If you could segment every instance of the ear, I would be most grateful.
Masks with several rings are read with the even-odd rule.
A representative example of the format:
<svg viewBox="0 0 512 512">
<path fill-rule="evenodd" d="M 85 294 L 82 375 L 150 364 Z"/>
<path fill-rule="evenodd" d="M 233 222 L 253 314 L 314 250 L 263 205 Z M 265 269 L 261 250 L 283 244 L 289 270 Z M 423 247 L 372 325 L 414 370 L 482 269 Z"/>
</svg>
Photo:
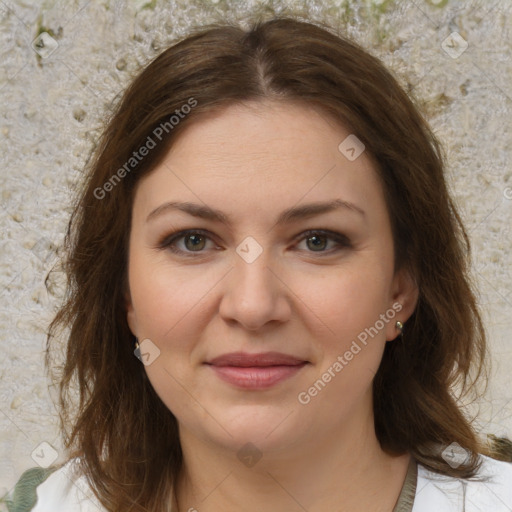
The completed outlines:
<svg viewBox="0 0 512 512">
<path fill-rule="evenodd" d="M 408 269 L 404 268 L 396 272 L 393 278 L 391 303 L 390 305 L 392 310 L 397 312 L 392 322 L 387 323 L 386 334 L 386 341 L 394 340 L 400 333 L 396 326 L 396 322 L 399 321 L 404 325 L 413 313 L 416 307 L 419 295 L 419 289 L 415 279 Z"/>
<path fill-rule="evenodd" d="M 127 322 L 131 332 L 136 337 L 138 337 L 137 333 L 138 331 L 135 311 L 133 305 L 130 292 L 126 290 L 125 295 L 125 306 L 127 314 Z"/>
</svg>

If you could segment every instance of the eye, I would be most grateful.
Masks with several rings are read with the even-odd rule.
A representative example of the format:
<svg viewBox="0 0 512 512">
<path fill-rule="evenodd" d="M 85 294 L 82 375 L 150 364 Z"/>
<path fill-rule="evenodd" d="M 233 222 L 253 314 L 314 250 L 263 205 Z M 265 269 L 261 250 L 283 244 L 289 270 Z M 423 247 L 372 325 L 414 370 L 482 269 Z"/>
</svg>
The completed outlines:
<svg viewBox="0 0 512 512">
<path fill-rule="evenodd" d="M 194 257 L 194 253 L 200 254 L 203 253 L 208 241 L 212 241 L 209 232 L 199 229 L 193 230 L 186 230 L 175 232 L 165 236 L 158 244 L 158 249 L 168 249 L 174 253 Z M 323 230 L 308 230 L 295 239 L 300 241 L 305 241 L 308 248 L 307 252 L 324 253 L 330 254 L 337 251 L 351 247 L 350 241 L 344 234 Z M 329 241 L 334 242 L 334 247 L 330 250 L 324 250 L 328 245 Z M 184 241 L 184 245 L 179 248 L 179 241 Z"/>
<path fill-rule="evenodd" d="M 206 244 L 206 240 L 211 240 L 207 232 L 203 230 L 186 230 L 173 233 L 167 236 L 159 242 L 158 247 L 161 248 L 169 248 L 172 252 L 180 254 L 190 252 L 190 253 L 197 252 L 195 253 L 202 252 Z M 185 244 L 183 249 L 177 247 L 177 242 L 183 239 Z"/>
<path fill-rule="evenodd" d="M 300 239 L 305 241 L 308 248 L 313 250 L 308 252 L 331 253 L 342 249 L 351 247 L 350 241 L 344 234 L 322 230 L 310 230 L 304 233 L 303 233 Z M 334 242 L 334 249 L 327 251 L 325 249 L 329 241 Z"/>
</svg>

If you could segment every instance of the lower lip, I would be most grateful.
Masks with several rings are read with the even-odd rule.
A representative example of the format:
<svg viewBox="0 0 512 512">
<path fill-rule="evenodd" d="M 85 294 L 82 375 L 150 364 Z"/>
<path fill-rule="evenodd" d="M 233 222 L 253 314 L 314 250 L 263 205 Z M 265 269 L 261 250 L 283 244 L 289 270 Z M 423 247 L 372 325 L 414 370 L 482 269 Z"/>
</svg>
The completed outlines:
<svg viewBox="0 0 512 512">
<path fill-rule="evenodd" d="M 210 365 L 217 375 L 223 380 L 231 384 L 244 389 L 251 389 L 255 390 L 268 388 L 298 373 L 307 363 L 305 362 L 301 364 L 290 366 L 290 365 L 259 367 L 246 367 L 224 366 L 218 366 Z"/>
</svg>

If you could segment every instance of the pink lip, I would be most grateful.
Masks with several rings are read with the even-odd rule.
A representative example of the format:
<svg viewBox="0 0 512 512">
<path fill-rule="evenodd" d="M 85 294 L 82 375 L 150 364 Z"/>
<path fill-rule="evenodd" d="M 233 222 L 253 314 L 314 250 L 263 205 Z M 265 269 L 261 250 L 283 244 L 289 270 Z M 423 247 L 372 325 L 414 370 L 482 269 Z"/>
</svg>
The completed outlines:
<svg viewBox="0 0 512 512">
<path fill-rule="evenodd" d="M 269 352 L 257 354 L 252 354 L 240 352 L 221 355 L 213 359 L 206 364 L 210 365 L 217 375 L 223 380 L 236 386 L 246 389 L 264 389 L 272 386 L 292 376 L 301 370 L 309 362 L 289 355 L 275 352 Z"/>
</svg>

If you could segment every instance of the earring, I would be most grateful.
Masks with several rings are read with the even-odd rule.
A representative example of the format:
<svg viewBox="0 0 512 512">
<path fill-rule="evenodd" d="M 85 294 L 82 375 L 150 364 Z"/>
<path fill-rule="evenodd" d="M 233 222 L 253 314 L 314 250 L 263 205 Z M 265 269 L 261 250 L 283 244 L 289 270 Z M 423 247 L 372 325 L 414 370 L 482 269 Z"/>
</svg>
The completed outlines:
<svg viewBox="0 0 512 512">
<path fill-rule="evenodd" d="M 136 339 L 135 344 L 134 354 L 141 362 L 142 360 L 141 351 L 138 340 L 139 341 L 137 337 L 134 338 Z"/>
<path fill-rule="evenodd" d="M 397 336 L 402 337 L 403 335 L 403 328 L 404 328 L 403 324 L 399 321 L 397 321 L 395 325 L 398 330 L 399 330 L 399 335 Z"/>
</svg>

